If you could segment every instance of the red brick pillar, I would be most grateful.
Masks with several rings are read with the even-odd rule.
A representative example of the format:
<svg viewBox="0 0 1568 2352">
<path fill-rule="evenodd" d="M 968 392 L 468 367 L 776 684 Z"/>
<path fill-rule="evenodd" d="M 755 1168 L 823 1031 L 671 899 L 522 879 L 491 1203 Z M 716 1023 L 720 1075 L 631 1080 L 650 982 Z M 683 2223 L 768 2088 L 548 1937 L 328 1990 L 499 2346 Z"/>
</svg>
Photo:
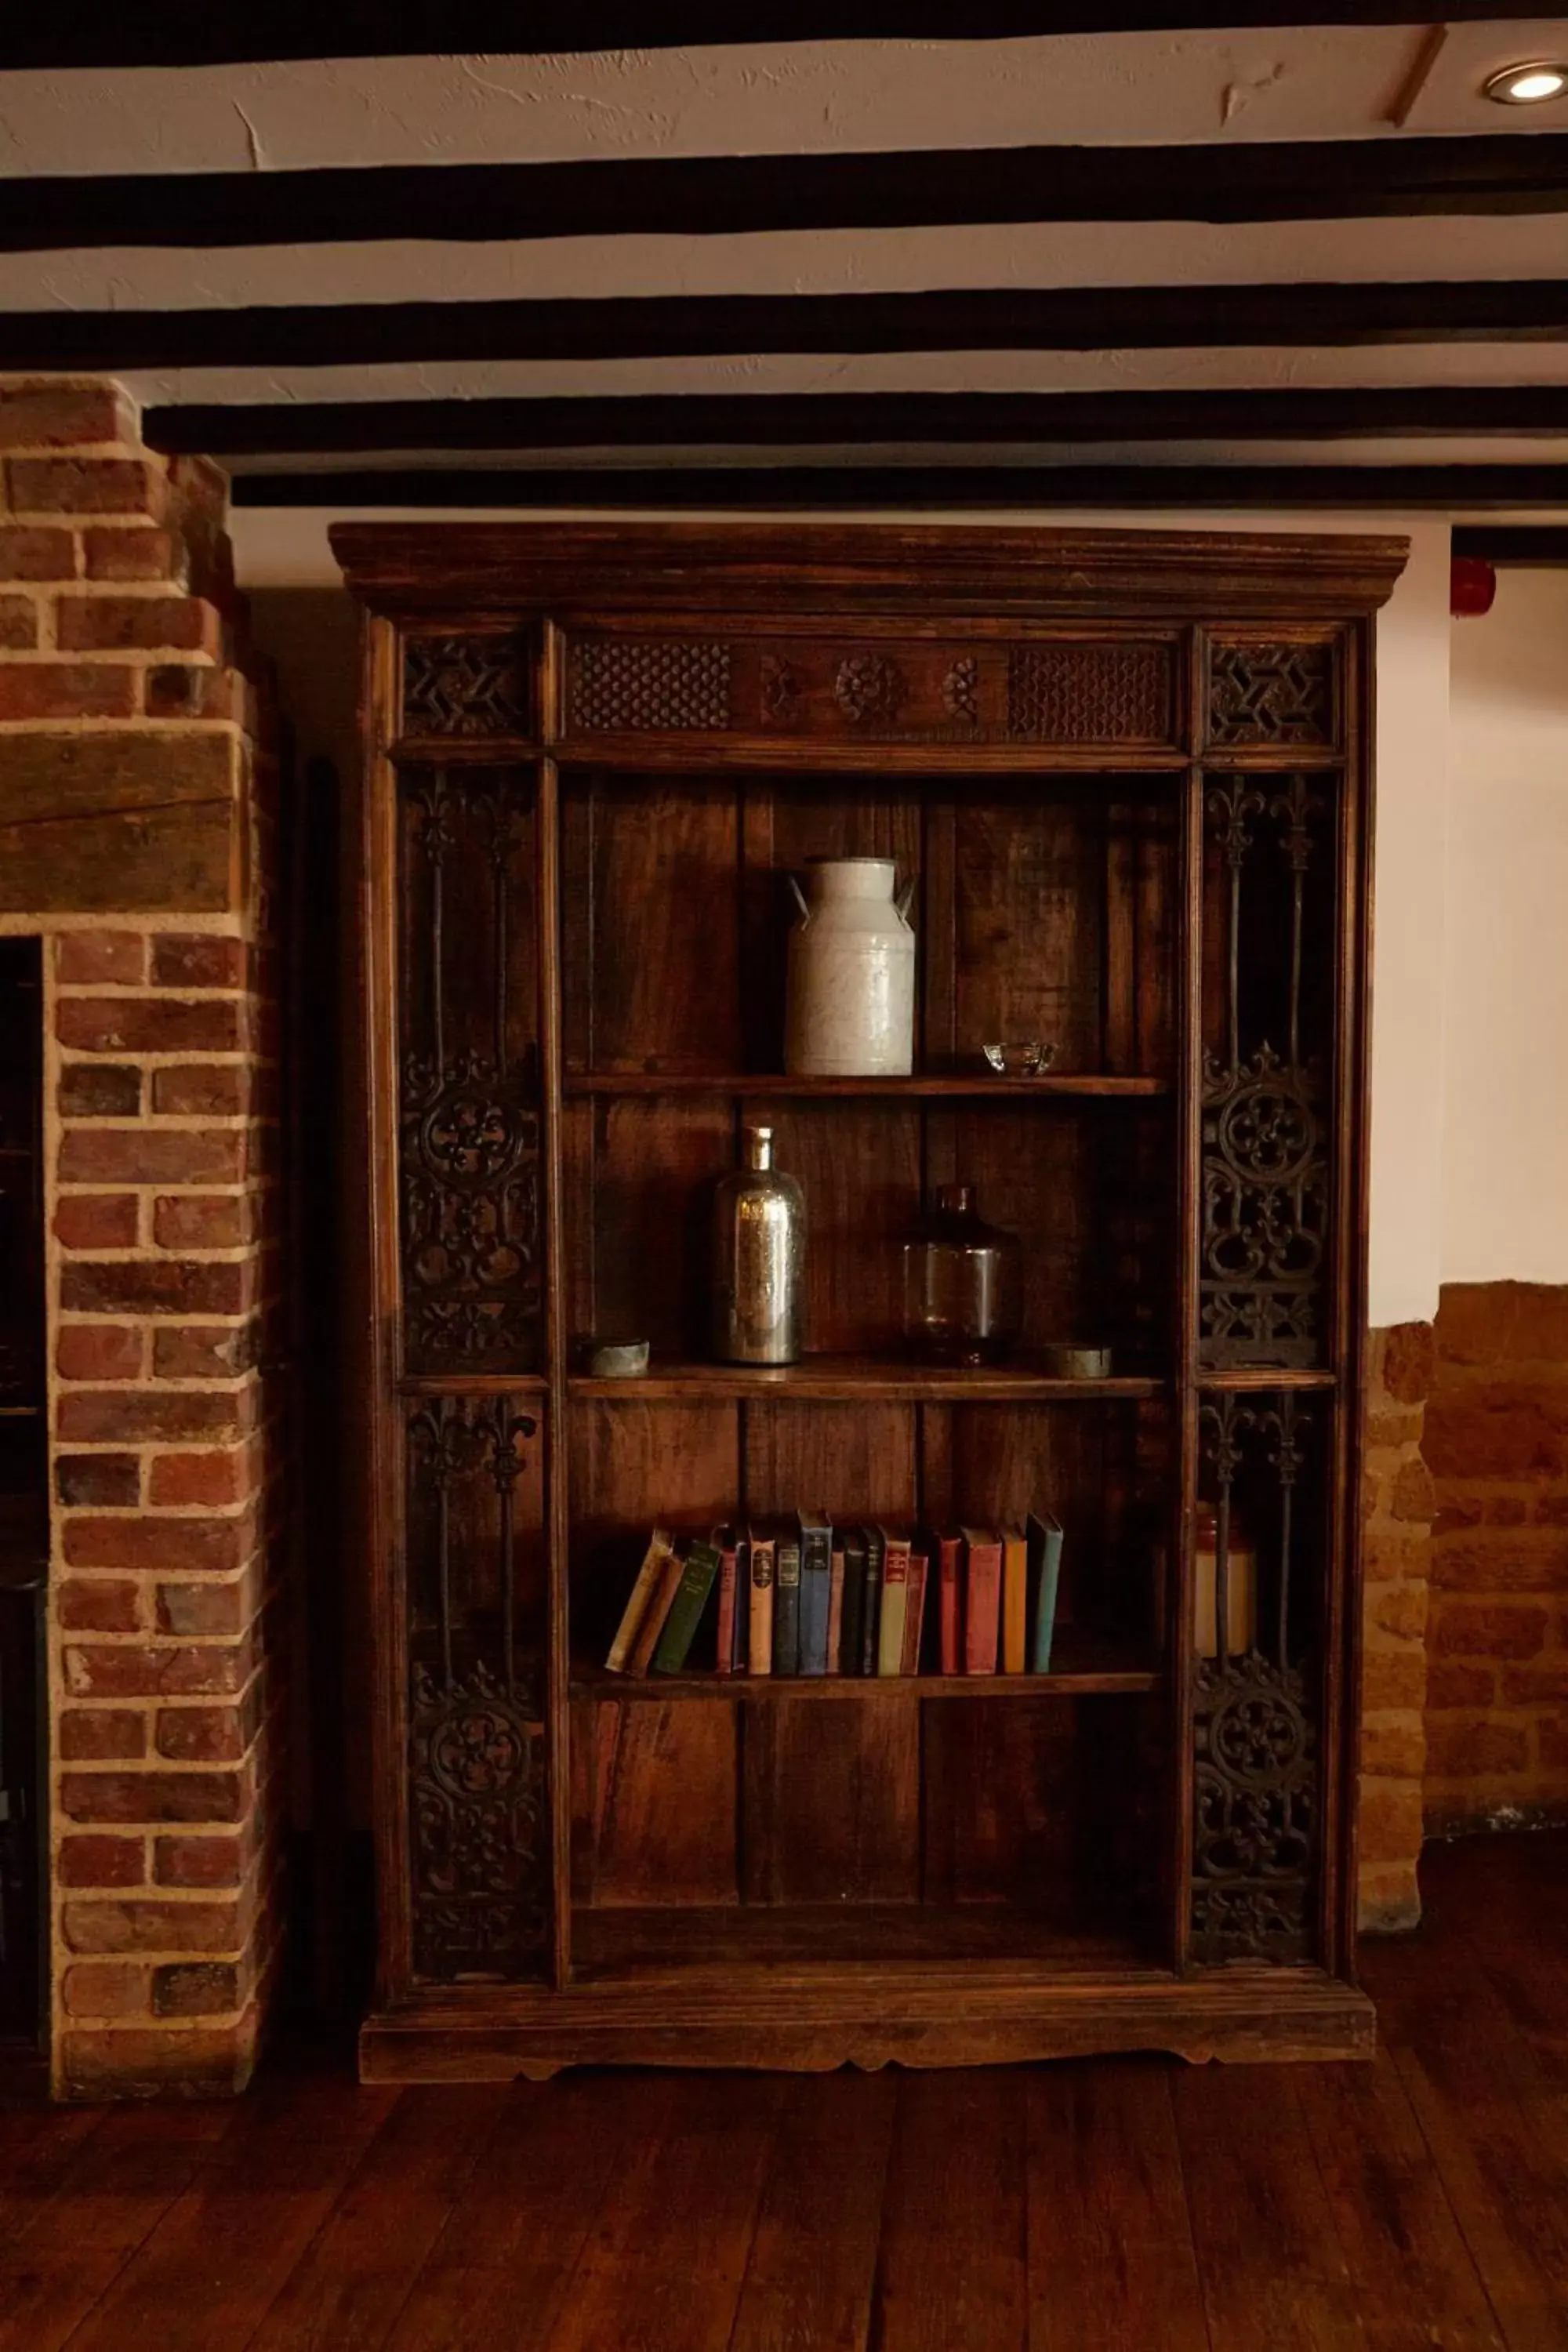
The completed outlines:
<svg viewBox="0 0 1568 2352">
<path fill-rule="evenodd" d="M 1361 1923 L 1364 1929 L 1386 1932 L 1413 1927 L 1420 1917 L 1417 1867 L 1423 1839 L 1423 1777 L 1426 1761 L 1426 1651 L 1434 1488 L 1422 1454 L 1426 1399 L 1433 1379 L 1433 1335 L 1430 1324 L 1410 1323 L 1370 1335 L 1364 1465 L 1364 1641 L 1359 1852 Z"/>
<path fill-rule="evenodd" d="M 224 481 L 208 465 L 164 462 L 141 446 L 135 411 L 111 386 L 0 383 L 0 928 L 45 934 L 53 1517 L 50 1630 L 54 2080 L 64 2095 L 237 2089 L 248 2077 L 277 1955 L 281 1671 L 273 1646 L 279 1433 L 267 1372 L 278 1280 L 274 971 L 265 932 L 272 780 L 237 645 L 243 630 L 222 530 Z"/>
</svg>

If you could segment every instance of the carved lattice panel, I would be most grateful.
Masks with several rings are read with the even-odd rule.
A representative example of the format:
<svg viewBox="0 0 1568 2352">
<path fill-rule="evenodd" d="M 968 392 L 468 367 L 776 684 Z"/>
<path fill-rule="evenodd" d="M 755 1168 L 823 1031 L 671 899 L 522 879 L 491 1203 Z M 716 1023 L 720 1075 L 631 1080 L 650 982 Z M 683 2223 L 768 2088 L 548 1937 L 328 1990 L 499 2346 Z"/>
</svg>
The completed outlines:
<svg viewBox="0 0 1568 2352">
<path fill-rule="evenodd" d="M 403 728 L 408 736 L 467 738 L 526 737 L 531 732 L 533 703 L 532 664 L 527 648 L 514 637 L 497 635 L 411 636 L 405 641 Z"/>
<path fill-rule="evenodd" d="M 609 635 L 574 639 L 569 661 L 569 732 L 583 733 L 726 730 L 730 724 L 731 648 L 723 641 L 659 639 Z"/>
<path fill-rule="evenodd" d="M 1339 648 L 1335 642 L 1270 642 L 1251 640 L 1213 643 L 1210 655 L 1209 738 L 1212 747 L 1224 749 L 1330 745 L 1338 741 Z"/>
<path fill-rule="evenodd" d="M 1325 1360 L 1331 1184 L 1328 1122 L 1332 1052 L 1333 784 L 1296 776 L 1273 783 L 1240 776 L 1211 779 L 1205 793 L 1205 959 L 1199 1290 L 1199 1360 L 1209 1368 L 1315 1368 Z"/>
<path fill-rule="evenodd" d="M 1173 648 L 1162 643 L 1049 643 L 1013 647 L 1008 659 L 1007 731 L 1015 737 L 1062 743 L 1156 743 L 1170 740 L 1173 729 L 1175 672 Z"/>
<path fill-rule="evenodd" d="M 1194 1832 L 1191 1895 L 1192 1954 L 1197 1962 L 1299 1962 L 1313 1956 L 1315 1906 L 1321 1865 L 1321 1795 L 1317 1715 L 1319 1629 L 1322 1621 L 1324 1542 L 1321 1487 L 1325 1454 L 1314 1413 L 1288 1391 L 1277 1396 L 1218 1396 L 1201 1408 L 1200 1434 L 1205 1478 L 1215 1509 L 1215 1655 L 1199 1657 L 1194 1687 Z M 1243 1552 L 1252 1564 L 1255 1622 L 1250 1645 L 1241 1653 L 1227 1650 L 1232 1577 L 1241 1573 Z"/>
<path fill-rule="evenodd" d="M 535 1370 L 540 1360 L 542 1303 L 541 1164 L 536 1005 L 532 794 L 531 782 L 507 771 L 432 771 L 404 775 L 400 808 L 405 879 L 400 982 L 400 1192 L 405 1361 L 412 1371 Z"/>
<path fill-rule="evenodd" d="M 432 1400 L 407 1419 L 408 1604 L 410 1627 L 408 1789 L 414 1969 L 424 1979 L 512 1978 L 539 1974 L 548 1937 L 550 1872 L 543 1717 L 542 1541 L 534 1419 L 504 1397 Z"/>
</svg>

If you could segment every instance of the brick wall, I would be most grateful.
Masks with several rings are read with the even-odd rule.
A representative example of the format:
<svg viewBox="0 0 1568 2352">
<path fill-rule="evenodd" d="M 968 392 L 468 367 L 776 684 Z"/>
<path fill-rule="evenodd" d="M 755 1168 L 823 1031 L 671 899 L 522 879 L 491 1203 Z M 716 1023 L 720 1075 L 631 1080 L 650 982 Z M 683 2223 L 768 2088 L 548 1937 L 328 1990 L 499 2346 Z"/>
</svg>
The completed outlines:
<svg viewBox="0 0 1568 2352">
<path fill-rule="evenodd" d="M 205 464 L 166 463 L 141 446 L 134 410 L 109 386 L 0 382 L 0 928 L 45 933 L 52 1496 L 50 1679 L 55 2079 L 64 2095 L 235 2088 L 247 2077 L 277 1959 L 276 1838 L 282 1678 L 276 1638 L 279 1425 L 267 1365 L 278 1283 L 275 964 L 267 932 L 273 767 L 261 746 L 223 530 L 224 480 Z"/>
<path fill-rule="evenodd" d="M 1435 1507 L 1431 1479 L 1422 1455 L 1426 1404 L 1435 1369 L 1433 1327 L 1416 1322 L 1373 1332 L 1369 1344 L 1363 1497 L 1364 1638 L 1359 1854 L 1361 1925 L 1368 1930 L 1388 1932 L 1414 1927 L 1421 1916 L 1415 1873 L 1423 1837 L 1430 1527 Z"/>
<path fill-rule="evenodd" d="M 1568 1287 L 1500 1283 L 1445 1286 L 1440 1300 L 1435 1383 L 1426 1415 L 1425 1447 L 1436 1490 L 1426 1788 L 1427 1829 L 1436 1832 L 1568 1821 Z"/>
</svg>

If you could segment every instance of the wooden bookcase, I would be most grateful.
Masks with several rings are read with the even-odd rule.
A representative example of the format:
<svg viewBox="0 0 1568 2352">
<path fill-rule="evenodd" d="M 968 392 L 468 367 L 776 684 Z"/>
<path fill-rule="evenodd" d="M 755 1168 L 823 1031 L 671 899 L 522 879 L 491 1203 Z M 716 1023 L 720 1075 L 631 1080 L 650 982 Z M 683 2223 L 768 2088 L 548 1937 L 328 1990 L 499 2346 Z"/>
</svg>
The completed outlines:
<svg viewBox="0 0 1568 2352">
<path fill-rule="evenodd" d="M 1373 2017 L 1353 1978 L 1358 1432 L 1363 1328 L 1372 621 L 1404 562 L 1404 541 L 965 528 L 404 523 L 338 527 L 332 542 L 368 612 L 363 899 L 374 1353 L 369 1553 L 374 1642 L 379 1981 L 361 2064 L 375 2079 L 548 2074 L 570 2063 L 946 2064 L 1155 2045 L 1199 2058 L 1363 2053 Z M 997 1523 L 1044 1501 L 1067 1526 L 1061 1629 L 1048 1677 L 624 1682 L 598 1665 L 654 1519 L 691 1528 L 825 1503 L 837 1517 Z M 786 873 L 816 853 L 890 855 L 917 883 L 917 1076 L 860 1083 L 780 1077 Z M 808 1201 L 807 1356 L 767 1373 L 705 1362 L 704 1206 L 747 1117 L 765 1112 Z M 1002 1369 L 935 1372 L 900 1351 L 898 1252 L 929 1185 L 952 1178 L 1026 1243 L 1026 1340 Z M 1198 1498 L 1245 1519 L 1259 1554 L 1258 1643 L 1245 1657 L 1194 1654 Z M 588 1331 L 647 1335 L 655 1356 L 643 1381 L 583 1377 L 574 1343 Z M 1110 1343 L 1116 1376 L 1085 1384 L 1045 1377 L 1034 1350 L 1060 1339 Z M 981 1044 L 1041 1034 L 1059 1048 L 1044 1081 L 985 1076 Z"/>
</svg>

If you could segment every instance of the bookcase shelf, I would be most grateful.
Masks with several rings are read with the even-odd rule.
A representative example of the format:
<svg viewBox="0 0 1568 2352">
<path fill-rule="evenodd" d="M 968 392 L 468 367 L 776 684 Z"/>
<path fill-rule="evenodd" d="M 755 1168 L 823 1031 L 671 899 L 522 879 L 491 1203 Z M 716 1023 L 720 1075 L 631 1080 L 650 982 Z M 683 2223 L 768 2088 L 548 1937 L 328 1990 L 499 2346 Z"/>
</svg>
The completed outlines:
<svg viewBox="0 0 1568 2352">
<path fill-rule="evenodd" d="M 1353 1982 L 1357 1513 L 1364 1278 L 1370 702 L 1373 617 L 1404 562 L 1403 541 L 948 526 L 550 524 L 338 526 L 332 540 L 369 614 L 363 831 L 352 868 L 365 1063 L 351 1097 L 373 1107 L 369 1216 L 349 1264 L 344 1324 L 372 1402 L 371 1443 L 345 1442 L 345 1476 L 363 1479 L 374 1701 L 379 1969 L 361 2063 L 371 2079 L 543 2076 L 572 2063 L 803 2066 L 970 2063 L 1159 2046 L 1200 2058 L 1365 2054 L 1371 2011 Z M 798 1511 L 931 1539 L 1054 1517 L 1064 1532 L 1050 1675 L 720 1677 L 712 1602 L 678 1676 L 626 1679 L 601 1665 L 657 1525 L 682 1539 L 787 1521 Z M 916 936 L 913 1076 L 812 1079 L 782 1073 L 792 889 L 810 860 L 871 856 L 895 865 Z M 776 1370 L 710 1362 L 710 1188 L 733 1164 L 749 1111 L 806 1198 L 802 1358 Z M 1021 1335 L 1012 1358 L 976 1370 L 921 1363 L 905 1348 L 902 1250 L 935 1188 L 955 1183 L 1020 1244 Z M 591 1337 L 647 1339 L 650 1370 L 626 1381 L 580 1370 Z M 1032 1080 L 988 1073 L 984 1044 L 1051 1041 L 1059 1066 Z M 1113 1378 L 1058 1378 L 1047 1349 L 1109 1348 Z M 1194 1644 L 1216 1617 L 1240 1634 L 1218 1658 Z M 360 1214 L 364 1171 L 344 1153 L 345 1210 Z"/>
<path fill-rule="evenodd" d="M 1154 1076 L 1082 1073 L 1049 1073 L 1035 1077 L 943 1076 L 875 1078 L 809 1077 L 762 1073 L 665 1073 L 601 1071 L 564 1075 L 562 1087 L 567 1098 L 592 1097 L 724 1097 L 742 1099 L 816 1101 L 1022 1103 L 1026 1101 L 1155 1100 L 1169 1098 L 1174 1092 L 1170 1081 Z"/>
<path fill-rule="evenodd" d="M 1114 1658 L 1107 1646 L 1080 1637 L 1059 1643 L 1060 1663 L 1045 1675 L 852 1676 L 790 1677 L 731 1675 L 708 1672 L 635 1677 L 611 1673 L 589 1660 L 574 1662 L 571 1684 L 573 1696 L 637 1701 L 702 1701 L 742 1705 L 828 1701 L 875 1704 L 881 1700 L 964 1701 L 1152 1693 L 1162 1687 L 1163 1675 L 1158 1664 Z"/>
<path fill-rule="evenodd" d="M 893 1359 L 826 1356 L 804 1358 L 790 1366 L 759 1368 L 700 1362 L 651 1364 L 647 1373 L 628 1378 L 575 1375 L 567 1380 L 570 1397 L 628 1402 L 667 1400 L 849 1402 L 858 1399 L 962 1403 L 1121 1401 L 1152 1399 L 1164 1392 L 1168 1384 L 1152 1377 L 1113 1375 L 1100 1379 L 1061 1379 L 1030 1369 L 1026 1362 L 1011 1361 L 986 1368 L 944 1368 Z"/>
</svg>

